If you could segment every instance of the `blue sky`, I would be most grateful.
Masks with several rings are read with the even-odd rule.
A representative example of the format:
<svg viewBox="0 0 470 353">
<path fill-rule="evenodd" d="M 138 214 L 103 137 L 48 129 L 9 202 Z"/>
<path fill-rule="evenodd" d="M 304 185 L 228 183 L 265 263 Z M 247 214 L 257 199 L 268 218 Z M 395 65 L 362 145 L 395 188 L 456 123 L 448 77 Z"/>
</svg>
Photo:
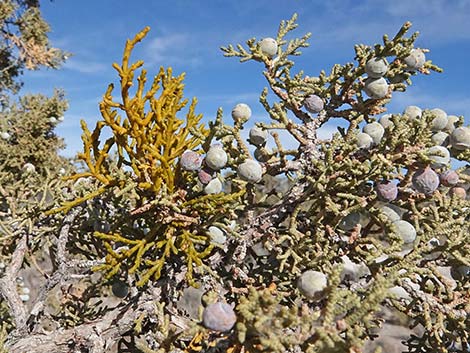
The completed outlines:
<svg viewBox="0 0 470 353">
<path fill-rule="evenodd" d="M 432 50 L 426 57 L 445 69 L 444 73 L 418 77 L 406 93 L 396 93 L 389 107 L 389 112 L 395 113 L 402 112 L 407 105 L 417 105 L 423 108 L 443 108 L 450 114 L 466 116 L 468 122 L 470 114 L 470 0 L 373 0 L 357 1 L 277 0 L 199 1 L 183 0 L 163 1 L 139 0 L 130 1 L 118 0 L 43 1 L 41 9 L 52 30 L 50 36 L 54 45 L 74 54 L 60 70 L 42 70 L 25 74 L 23 93 L 36 92 L 51 94 L 55 87 L 65 90 L 70 106 L 57 130 L 69 147 L 62 153 L 70 157 L 81 149 L 79 120 L 84 118 L 92 128 L 99 116 L 98 104 L 108 84 L 118 82 L 112 63 L 121 59 L 125 40 L 148 25 L 152 30 L 134 53 L 134 59 L 143 59 L 150 76 L 158 72 L 160 66 L 172 66 L 175 74 L 186 72 L 186 98 L 196 96 L 199 100 L 197 112 L 203 113 L 206 120 L 214 118 L 218 107 L 222 107 L 228 120 L 232 106 L 240 102 L 248 103 L 253 109 L 253 121 L 267 118 L 257 99 L 265 84 L 260 63 L 239 63 L 237 58 L 225 58 L 219 48 L 231 44 L 243 43 L 248 38 L 276 37 L 279 22 L 297 12 L 299 26 L 294 34 L 299 37 L 308 32 L 312 32 L 309 48 L 304 49 L 301 57 L 295 58 L 297 70 L 303 69 L 310 76 L 316 75 L 324 68 L 327 72 L 333 64 L 351 62 L 354 57 L 353 45 L 359 43 L 371 45 L 381 41 L 383 34 L 394 35 L 404 22 L 412 21 L 412 30 L 421 33 L 415 45 Z"/>
</svg>

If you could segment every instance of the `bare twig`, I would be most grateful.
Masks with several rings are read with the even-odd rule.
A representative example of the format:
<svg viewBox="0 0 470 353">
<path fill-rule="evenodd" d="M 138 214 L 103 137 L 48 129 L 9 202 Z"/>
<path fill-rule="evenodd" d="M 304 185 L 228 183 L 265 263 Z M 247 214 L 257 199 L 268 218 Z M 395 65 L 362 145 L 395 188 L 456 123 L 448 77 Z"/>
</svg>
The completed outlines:
<svg viewBox="0 0 470 353">
<path fill-rule="evenodd" d="M 23 263 L 24 257 L 27 250 L 27 234 L 24 234 L 20 239 L 12 256 L 11 261 L 4 275 L 0 280 L 0 294 L 6 301 L 10 310 L 11 315 L 14 319 L 17 330 L 23 328 L 27 318 L 27 313 L 26 308 L 21 299 L 17 290 L 17 284 L 16 279 Z"/>
<path fill-rule="evenodd" d="M 152 314 L 155 309 L 152 296 L 144 296 L 137 299 L 133 305 L 120 306 L 105 314 L 99 321 L 82 324 L 69 329 L 59 329 L 45 334 L 39 333 L 18 337 L 12 338 L 6 343 L 6 347 L 12 352 L 19 353 L 66 353 L 71 352 L 70 348 L 73 347 L 78 351 L 85 349 L 90 352 L 106 352 L 110 347 L 118 339 L 133 327 L 136 319 L 142 314 L 147 315 Z"/>
</svg>

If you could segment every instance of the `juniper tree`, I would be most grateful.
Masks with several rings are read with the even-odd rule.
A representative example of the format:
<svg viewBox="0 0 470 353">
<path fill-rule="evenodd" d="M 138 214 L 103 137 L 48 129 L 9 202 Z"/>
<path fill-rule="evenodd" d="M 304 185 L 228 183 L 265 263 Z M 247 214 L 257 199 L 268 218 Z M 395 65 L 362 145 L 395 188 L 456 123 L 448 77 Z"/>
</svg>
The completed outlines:
<svg viewBox="0 0 470 353">
<path fill-rule="evenodd" d="M 30 252 L 39 245 L 33 235 L 40 237 L 49 232 L 52 226 L 38 223 L 41 207 L 52 204 L 58 190 L 55 186 L 60 172 L 70 168 L 66 160 L 58 155 L 58 151 L 64 146 L 62 139 L 55 134 L 54 129 L 63 119 L 63 114 L 67 106 L 63 92 L 57 90 L 51 98 L 40 94 L 20 95 L 22 70 L 36 70 L 42 68 L 57 68 L 64 59 L 65 53 L 51 46 L 48 39 L 49 26 L 41 16 L 38 1 L 5 0 L 0 3 L 0 235 L 0 274 L 3 283 L 8 282 L 6 286 L 0 290 L 0 321 L 3 329 L 9 328 L 18 312 L 11 309 L 12 302 L 4 297 L 15 292 L 8 293 L 8 288 L 13 289 L 17 280 L 21 291 L 11 298 L 22 301 L 29 299 L 29 289 L 15 273 L 6 271 L 5 265 L 14 260 L 14 250 L 19 240 L 28 237 Z M 10 310 L 5 307 L 8 302 Z"/>
<path fill-rule="evenodd" d="M 143 61 L 131 61 L 132 50 L 147 35 L 148 27 L 126 42 L 122 62 L 113 64 L 119 78 L 119 90 L 110 83 L 100 104 L 101 119 L 91 129 L 82 121 L 83 151 L 77 155 L 84 167 L 69 172 L 50 189 L 55 193 L 48 204 L 39 204 L 40 213 L 28 230 L 49 227 L 41 239 L 12 234 L 11 257 L 1 282 L 10 290 L 2 292 L 14 321 L 4 336 L 4 349 L 17 352 L 121 351 L 166 352 L 360 352 L 384 323 L 384 309 L 418 330 L 406 341 L 409 352 L 464 351 L 469 345 L 469 210 L 466 189 L 469 178 L 465 167 L 452 171 L 450 160 L 468 161 L 470 151 L 470 135 L 462 117 L 451 118 L 442 110 L 414 107 L 384 115 L 388 103 L 398 94 L 404 94 L 411 81 L 440 68 L 429 60 L 427 49 L 414 47 L 418 33 L 407 35 L 412 24 L 406 23 L 393 38 L 384 35 L 382 44 L 355 46 L 355 60 L 315 75 L 301 71 L 294 75 L 295 58 L 308 46 L 309 34 L 288 41 L 285 36 L 297 27 L 296 16 L 281 23 L 277 35 L 259 40 L 252 37 L 243 45 L 222 47 L 224 55 L 260 63 L 268 85 L 259 96 L 269 121 L 257 122 L 245 142 L 241 133 L 251 117 L 251 108 L 241 101 L 228 116 L 220 109 L 207 127 L 197 112 L 197 101 L 184 99 L 184 75 L 174 76 L 172 69 L 162 67 L 149 86 Z M 42 243 L 52 258 L 52 266 L 30 308 L 23 305 L 8 282 L 23 264 L 26 250 Z M 342 118 L 347 125 L 328 139 L 319 139 L 316 131 L 332 118 Z M 278 131 L 288 132 L 298 144 L 297 148 L 285 148 Z"/>
</svg>

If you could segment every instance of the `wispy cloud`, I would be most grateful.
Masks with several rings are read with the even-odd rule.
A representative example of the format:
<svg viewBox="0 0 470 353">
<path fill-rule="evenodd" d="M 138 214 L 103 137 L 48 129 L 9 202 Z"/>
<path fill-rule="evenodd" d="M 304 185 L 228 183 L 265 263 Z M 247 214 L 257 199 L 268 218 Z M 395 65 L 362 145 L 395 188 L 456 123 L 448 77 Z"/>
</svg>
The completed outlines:
<svg viewBox="0 0 470 353">
<path fill-rule="evenodd" d="M 87 74 L 93 74 L 101 72 L 108 69 L 110 65 L 99 62 L 83 60 L 73 57 L 69 58 L 62 68 L 76 71 L 80 73 Z"/>
<path fill-rule="evenodd" d="M 146 62 L 149 64 L 169 66 L 181 64 L 192 66 L 196 66 L 203 63 L 202 58 L 198 54 L 195 46 L 190 34 L 173 33 L 167 35 L 159 36 L 147 42 L 145 49 Z"/>
<path fill-rule="evenodd" d="M 197 99 L 201 102 L 208 102 L 212 105 L 216 104 L 220 106 L 234 105 L 240 103 L 253 104 L 253 103 L 257 104 L 259 100 L 260 92 L 243 92 L 245 93 L 227 94 L 213 94 L 199 95 Z"/>
<path fill-rule="evenodd" d="M 463 97 L 459 98 L 451 97 L 441 97 L 425 94 L 412 94 L 410 95 L 401 95 L 395 99 L 395 101 L 389 107 L 389 112 L 394 113 L 401 113 L 408 105 L 415 105 L 420 107 L 423 109 L 427 109 L 440 108 L 446 111 L 448 115 L 464 116 L 467 123 L 470 121 L 470 97 Z"/>
<path fill-rule="evenodd" d="M 397 0 L 393 1 L 385 0 L 366 0 L 358 2 L 333 0 L 325 4 L 325 10 L 322 16 L 308 21 L 308 27 L 314 34 L 312 42 L 322 46 L 335 46 L 354 43 L 359 41 L 372 44 L 380 40 L 382 34 L 386 33 L 392 36 L 405 21 L 411 21 L 414 25 L 412 29 L 420 31 L 427 40 L 433 43 L 444 43 L 449 41 L 464 40 L 470 40 L 470 26 L 468 26 L 468 15 L 470 11 L 470 1 L 466 0 L 449 1 L 445 0 Z"/>
</svg>

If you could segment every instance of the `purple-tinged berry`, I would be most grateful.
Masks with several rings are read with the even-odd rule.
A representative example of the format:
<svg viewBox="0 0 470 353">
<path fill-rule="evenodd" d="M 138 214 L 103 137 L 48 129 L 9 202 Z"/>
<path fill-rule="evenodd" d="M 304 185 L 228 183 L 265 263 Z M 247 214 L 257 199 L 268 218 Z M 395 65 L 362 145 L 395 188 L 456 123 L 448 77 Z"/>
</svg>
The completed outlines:
<svg viewBox="0 0 470 353">
<path fill-rule="evenodd" d="M 182 155 L 180 160 L 180 164 L 182 169 L 188 171 L 195 171 L 199 169 L 201 167 L 203 159 L 201 155 L 193 151 L 189 150 L 186 150 Z"/>
<path fill-rule="evenodd" d="M 324 103 L 322 99 L 318 96 L 314 94 L 308 96 L 304 99 L 303 104 L 306 110 L 311 113 L 315 114 L 320 112 L 322 111 L 324 107 Z"/>
<path fill-rule="evenodd" d="M 412 184 L 415 190 L 426 195 L 430 195 L 438 188 L 439 184 L 439 177 L 429 166 L 419 170 L 414 173 L 412 177 Z"/>
<path fill-rule="evenodd" d="M 445 186 L 454 186 L 458 184 L 459 182 L 459 175 L 453 170 L 446 170 L 439 175 L 440 179 L 440 182 Z"/>
<path fill-rule="evenodd" d="M 380 200 L 388 202 L 390 202 L 396 199 L 398 195 L 398 188 L 396 184 L 391 181 L 381 181 L 383 182 L 379 182 L 376 186 L 376 191 L 378 196 Z"/>
<path fill-rule="evenodd" d="M 231 306 L 226 303 L 219 302 L 210 304 L 204 309 L 202 322 L 205 327 L 211 330 L 222 332 L 225 332 L 231 330 L 235 324 L 237 320 L 236 314 Z"/>
<path fill-rule="evenodd" d="M 202 169 L 198 171 L 198 178 L 201 183 L 205 185 L 209 183 L 212 180 L 213 176 L 213 172 L 206 169 Z"/>
<path fill-rule="evenodd" d="M 453 198 L 454 196 L 460 199 L 465 200 L 466 198 L 466 190 L 462 187 L 454 186 L 449 191 L 449 193 Z"/>
</svg>

